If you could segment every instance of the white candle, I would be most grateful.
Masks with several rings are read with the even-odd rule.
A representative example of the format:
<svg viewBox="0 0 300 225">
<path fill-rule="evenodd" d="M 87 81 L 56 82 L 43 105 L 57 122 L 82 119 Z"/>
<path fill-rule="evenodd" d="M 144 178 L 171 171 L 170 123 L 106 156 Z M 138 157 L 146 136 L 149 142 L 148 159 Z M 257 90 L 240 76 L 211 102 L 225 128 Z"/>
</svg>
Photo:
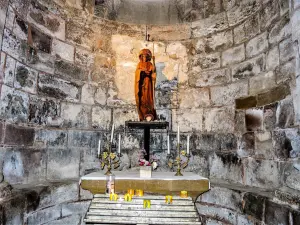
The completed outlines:
<svg viewBox="0 0 300 225">
<path fill-rule="evenodd" d="M 178 130 L 177 134 L 178 144 L 180 144 L 180 138 L 179 125 L 178 126 Z"/>
<path fill-rule="evenodd" d="M 169 135 L 168 133 L 167 140 L 167 154 L 170 154 L 170 144 Z"/>
<path fill-rule="evenodd" d="M 190 136 L 188 134 L 187 139 L 187 154 L 189 154 L 189 140 Z"/>
<path fill-rule="evenodd" d="M 119 134 L 119 140 L 118 149 L 118 153 L 121 153 L 121 134 Z"/>
<path fill-rule="evenodd" d="M 98 147 L 98 158 L 100 156 L 100 152 L 101 144 L 101 140 L 99 138 Z"/>
<path fill-rule="evenodd" d="M 112 126 L 111 134 L 111 138 L 110 142 L 112 143 L 114 130 L 114 123 Z"/>
</svg>

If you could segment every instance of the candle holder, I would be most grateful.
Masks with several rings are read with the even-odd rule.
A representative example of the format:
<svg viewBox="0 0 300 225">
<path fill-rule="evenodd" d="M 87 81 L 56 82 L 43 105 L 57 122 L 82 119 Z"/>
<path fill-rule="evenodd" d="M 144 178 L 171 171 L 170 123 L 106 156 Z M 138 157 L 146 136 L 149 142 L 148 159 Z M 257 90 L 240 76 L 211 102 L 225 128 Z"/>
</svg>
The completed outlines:
<svg viewBox="0 0 300 225">
<path fill-rule="evenodd" d="M 177 155 L 174 160 L 171 155 L 172 154 L 167 154 L 167 159 L 168 165 L 171 169 L 175 166 L 177 168 L 177 172 L 176 172 L 175 176 L 183 176 L 182 172 L 181 174 L 181 169 L 183 169 L 187 167 L 189 162 L 190 156 L 191 158 L 190 154 L 189 154 L 182 150 L 181 152 L 180 149 L 180 144 L 177 144 Z M 186 157 L 187 160 L 186 161 L 182 161 L 181 156 L 184 157 Z"/>
<path fill-rule="evenodd" d="M 105 148 L 106 150 L 102 152 L 99 156 L 101 167 L 102 171 L 105 167 L 107 167 L 107 171 L 106 171 L 105 175 L 110 175 L 112 174 L 111 170 L 112 168 L 115 169 L 119 167 L 120 166 L 122 154 L 120 153 L 115 153 L 116 146 L 111 143 L 107 144 L 106 148 Z M 114 151 L 114 152 L 112 151 L 113 149 Z"/>
</svg>

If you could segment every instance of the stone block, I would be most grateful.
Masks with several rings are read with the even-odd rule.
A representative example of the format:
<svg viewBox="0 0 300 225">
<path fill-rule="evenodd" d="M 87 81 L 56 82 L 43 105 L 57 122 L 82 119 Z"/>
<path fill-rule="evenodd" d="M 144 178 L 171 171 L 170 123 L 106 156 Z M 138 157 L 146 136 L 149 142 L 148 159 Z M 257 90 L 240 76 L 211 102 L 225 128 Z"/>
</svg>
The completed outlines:
<svg viewBox="0 0 300 225">
<path fill-rule="evenodd" d="M 292 127 L 294 124 L 294 119 L 295 115 L 294 110 L 293 101 L 291 98 L 287 98 L 279 102 L 277 109 L 276 116 L 277 117 L 276 126 L 280 128 L 285 128 Z"/>
<path fill-rule="evenodd" d="M 24 42 L 21 41 L 16 38 L 15 35 L 11 34 L 13 33 L 7 29 L 4 29 L 4 32 L 2 40 L 2 50 L 14 58 L 22 61 L 25 60 L 25 55 Z"/>
<path fill-rule="evenodd" d="M 51 49 L 51 46 L 52 38 L 44 33 L 40 32 L 39 30 L 34 27 L 32 27 L 31 30 L 32 39 L 33 43 L 32 43 L 35 48 L 41 50 L 41 51 L 46 53 L 50 53 Z"/>
<path fill-rule="evenodd" d="M 210 180 L 212 181 L 219 182 L 224 182 L 234 184 L 232 183 L 238 184 L 242 184 L 243 182 L 243 172 L 241 159 L 235 154 L 231 153 L 219 153 L 217 154 L 212 155 L 214 156 L 209 156 Z"/>
<path fill-rule="evenodd" d="M 176 110 L 172 110 L 172 127 L 173 131 L 177 131 L 177 125 L 181 126 L 180 127 L 180 131 L 182 132 L 197 131 L 202 131 L 203 119 L 203 109 L 201 108 L 197 109 L 193 108 L 191 110 L 181 109 Z"/>
<path fill-rule="evenodd" d="M 81 102 L 85 104 L 88 104 L 93 105 L 95 101 L 94 98 L 96 91 L 96 86 L 94 86 L 90 84 L 85 84 L 82 86 L 81 95 Z"/>
<path fill-rule="evenodd" d="M 1 58 L 0 65 L 3 71 L 0 75 L 0 80 L 2 80 L 4 84 L 9 86 L 11 87 L 13 86 L 15 70 L 16 62 L 13 58 L 3 52 L 1 52 Z"/>
<path fill-rule="evenodd" d="M 179 104 L 180 108 L 193 108 L 206 107 L 210 105 L 209 93 L 209 89 L 205 88 L 181 88 L 178 93 L 179 97 Z"/>
<path fill-rule="evenodd" d="M 106 105 L 107 97 L 107 92 L 106 88 L 102 87 L 97 87 L 99 88 L 95 91 L 94 96 L 94 100 L 95 102 L 100 104 L 101 105 Z"/>
<path fill-rule="evenodd" d="M 17 0 L 9 3 L 11 4 L 11 5 L 14 9 L 17 14 L 23 19 L 25 19 L 26 16 L 28 12 L 30 4 L 30 1 L 26 0 L 25 1 L 21 0 Z"/>
<path fill-rule="evenodd" d="M 237 135 L 241 135 L 245 133 L 246 133 L 246 128 L 245 111 L 243 110 L 236 110 L 235 113 L 235 131 Z"/>
<path fill-rule="evenodd" d="M 296 76 L 295 69 L 296 65 L 295 60 L 291 60 L 284 64 L 277 67 L 275 71 L 276 79 L 276 83 L 279 84 L 289 80 L 293 80 Z"/>
<path fill-rule="evenodd" d="M 79 214 L 83 216 L 85 215 L 88 210 L 89 204 L 90 206 L 90 201 L 79 201 L 81 202 L 77 202 L 65 204 L 62 205 L 62 217 L 63 217 L 75 214 Z"/>
<path fill-rule="evenodd" d="M 192 37 L 200 37 L 205 36 L 214 32 L 223 30 L 227 28 L 228 28 L 228 23 L 226 13 L 218 13 L 220 14 L 213 15 L 208 18 L 198 21 L 192 23 Z"/>
<path fill-rule="evenodd" d="M 73 46 L 59 40 L 55 39 L 54 39 L 52 43 L 52 54 L 53 54 L 65 60 L 69 61 L 74 62 L 75 48 Z"/>
<path fill-rule="evenodd" d="M 156 109 L 157 116 L 158 120 L 163 121 L 171 121 L 172 116 L 172 112 L 171 109 Z"/>
<path fill-rule="evenodd" d="M 276 125 L 276 119 L 277 103 L 273 103 L 275 104 L 271 104 L 264 107 L 264 119 L 263 117 L 264 123 L 264 130 L 271 131 L 275 129 Z"/>
<path fill-rule="evenodd" d="M 221 187 L 211 187 L 210 191 L 203 194 L 198 198 L 197 202 L 201 201 L 201 203 L 217 205 L 217 206 L 227 208 L 236 211 L 240 212 L 241 210 L 242 204 L 242 200 L 241 193 L 238 191 L 233 190 Z"/>
<path fill-rule="evenodd" d="M 256 225 L 257 223 L 248 216 L 238 214 L 237 219 L 237 224 L 240 225 Z"/>
<path fill-rule="evenodd" d="M 77 181 L 76 183 L 66 184 L 61 185 L 57 186 L 50 186 L 46 188 L 45 188 L 40 192 L 39 199 L 39 204 L 38 209 L 40 209 L 61 204 L 61 203 L 77 201 L 78 199 L 78 195 L 79 187 Z"/>
<path fill-rule="evenodd" d="M 155 103 L 157 108 L 171 108 L 175 106 L 178 106 L 178 102 L 176 98 L 175 98 L 177 91 L 178 90 L 174 90 L 167 88 L 169 89 L 160 89 L 155 91 Z M 177 84 L 177 81 L 176 82 Z M 137 118 L 138 120 L 138 117 Z"/>
<path fill-rule="evenodd" d="M 250 158 L 243 160 L 244 170 L 244 179 L 245 185 L 246 185 L 263 188 L 278 188 L 280 185 L 280 165 L 278 162 L 269 160 L 258 160 Z"/>
<path fill-rule="evenodd" d="M 243 21 L 247 18 L 257 13 L 261 6 L 261 5 L 260 1 L 256 0 L 251 0 L 249 1 L 242 1 L 240 2 L 238 7 L 233 7 L 229 9 L 227 13 L 229 25 L 232 26 L 236 25 Z"/>
<path fill-rule="evenodd" d="M 256 107 L 257 103 L 257 97 L 255 96 L 250 96 L 248 97 L 244 97 L 236 99 L 235 98 L 236 109 L 248 109 L 254 107 Z"/>
<path fill-rule="evenodd" d="M 273 71 L 270 71 L 266 73 L 262 73 L 249 79 L 249 94 L 251 95 L 255 95 L 269 90 L 276 86 L 276 79 L 275 75 Z"/>
<path fill-rule="evenodd" d="M 13 8 L 12 9 L 11 5 L 9 5 L 7 10 L 6 15 L 5 27 L 11 30 L 13 29 L 14 24 L 16 16 L 16 15 Z"/>
<path fill-rule="evenodd" d="M 255 135 L 256 148 L 255 153 L 255 158 L 270 159 L 274 159 L 276 156 L 273 148 L 272 137 L 270 132 L 268 131 L 265 132 L 261 131 L 262 132 L 257 132 Z"/>
<path fill-rule="evenodd" d="M 44 73 L 40 73 L 39 77 L 38 86 L 38 93 L 45 96 L 54 98 L 64 100 L 78 101 L 79 97 L 79 88 L 77 84 L 70 82 L 57 78 L 52 75 Z"/>
<path fill-rule="evenodd" d="M 281 0 L 279 1 L 280 9 L 280 14 L 281 16 L 285 14 L 289 11 L 289 0 Z"/>
<path fill-rule="evenodd" d="M 290 220 L 294 221 L 291 223 L 296 224 L 299 220 L 300 222 L 300 215 L 299 211 L 293 211 L 292 214 L 292 219 Z"/>
<path fill-rule="evenodd" d="M 274 45 L 289 37 L 292 33 L 292 25 L 290 22 L 290 18 L 288 14 L 281 18 L 279 22 L 275 23 L 270 29 L 269 36 L 269 43 L 272 45 Z"/>
<path fill-rule="evenodd" d="M 268 48 L 267 32 L 265 32 L 261 34 L 250 40 L 246 45 L 246 54 L 247 58 L 250 58 L 259 54 L 266 51 Z"/>
<path fill-rule="evenodd" d="M 6 14 L 8 6 L 8 0 L 5 0 L 1 2 L 0 9 L 0 31 L 1 35 L 4 28 L 6 18 Z M 1 42 L 0 40 L 0 44 L 1 46 Z"/>
<path fill-rule="evenodd" d="M 91 106 L 77 104 L 69 103 L 62 103 L 61 106 L 61 117 L 64 121 L 63 122 L 63 126 L 68 127 L 75 127 L 86 128 L 90 127 L 92 108 L 91 110 Z"/>
<path fill-rule="evenodd" d="M 230 84 L 226 86 L 215 87 L 211 87 L 211 98 L 212 104 L 216 106 L 229 105 L 233 105 L 235 101 L 236 98 L 238 98 L 249 95 L 248 94 L 248 82 L 245 82 L 241 81 L 243 82 L 238 82 Z"/>
<path fill-rule="evenodd" d="M 243 208 L 243 212 L 248 215 L 252 216 L 256 219 L 260 221 L 264 220 L 263 219 L 263 215 L 266 198 L 262 196 L 248 192 L 243 196 L 243 204 L 244 202 Z"/>
<path fill-rule="evenodd" d="M 269 1 L 262 5 L 262 9 L 260 12 L 260 19 L 261 29 L 264 30 L 266 29 L 278 19 L 280 13 L 279 10 L 279 5 L 277 1 Z"/>
<path fill-rule="evenodd" d="M 248 131 L 258 131 L 263 129 L 263 110 L 258 108 L 254 109 L 250 109 L 246 110 L 245 118 L 246 122 L 246 127 Z"/>
<path fill-rule="evenodd" d="M 81 215 L 71 215 L 73 216 L 62 217 L 64 218 L 59 218 L 56 220 L 51 221 L 47 223 L 44 224 L 47 225 L 65 225 L 78 224 L 82 224 L 82 219 Z"/>
<path fill-rule="evenodd" d="M 86 190 L 85 190 L 80 187 L 79 190 L 79 194 L 81 202 L 83 200 L 91 200 L 93 199 L 93 195 L 90 191 Z"/>
<path fill-rule="evenodd" d="M 299 160 L 298 160 L 291 163 L 286 163 L 286 165 L 284 167 L 283 179 L 284 185 L 292 190 L 300 191 L 300 182 L 298 178 L 299 176 L 299 171 L 300 170 L 296 169 L 297 164 L 299 167 Z M 295 203 L 299 202 L 299 195 L 297 195 L 295 194 L 293 198 L 292 199 L 293 204 L 291 205 L 295 205 Z M 295 192 L 293 193 L 298 193 L 299 192 Z"/>
<path fill-rule="evenodd" d="M 77 65 L 61 60 L 57 60 L 56 62 L 55 60 L 55 74 L 60 76 L 65 79 L 73 79 L 82 81 L 86 81 L 87 79 L 87 73 L 84 69 Z"/>
<path fill-rule="evenodd" d="M 246 157 L 254 155 L 255 151 L 255 137 L 253 132 L 248 132 L 244 134 L 243 134 L 241 138 L 240 139 L 238 146 L 237 153 L 239 157 Z"/>
<path fill-rule="evenodd" d="M 248 40 L 255 36 L 259 33 L 259 18 L 258 14 L 252 17 L 251 17 L 241 24 L 235 27 L 233 31 L 234 33 L 234 42 L 235 44 L 239 44 Z"/>
<path fill-rule="evenodd" d="M 31 214 L 27 217 L 27 224 L 30 225 L 39 224 L 43 224 L 57 219 L 60 218 L 61 212 L 61 206 L 59 205 L 60 206 L 55 206 L 51 207 L 41 210 L 35 212 Z"/>
<path fill-rule="evenodd" d="M 204 119 L 205 117 L 204 124 L 204 130 L 208 132 L 213 132 L 230 133 L 234 132 L 234 126 L 235 128 L 234 121 L 234 109 L 232 108 L 214 108 L 210 109 L 206 109 L 204 112 Z"/>
<path fill-rule="evenodd" d="M 268 51 L 267 55 L 266 56 L 266 69 L 267 71 L 272 70 L 274 70 L 279 64 L 279 51 L 278 46 L 276 46 L 274 47 Z"/>
<path fill-rule="evenodd" d="M 27 146 L 31 146 L 33 143 L 34 138 L 34 134 L 35 132 L 33 128 L 16 126 L 9 124 L 7 124 L 6 127 L 5 131 L 4 144 L 10 145 Z"/>
<path fill-rule="evenodd" d="M 276 224 L 289 225 L 289 212 L 288 208 L 270 201 L 266 201 L 265 214 L 265 220 L 266 224 Z"/>
<path fill-rule="evenodd" d="M 257 105 L 260 106 L 267 105 L 283 99 L 287 96 L 290 95 L 290 87 L 286 84 L 282 84 L 266 92 L 257 95 Z"/>
<path fill-rule="evenodd" d="M 70 130 L 68 133 L 68 146 L 71 148 L 96 148 L 98 147 L 99 133 L 97 133 L 93 131 L 82 131 Z"/>
<path fill-rule="evenodd" d="M 99 171 L 101 170 L 101 166 L 99 160 L 99 158 L 97 148 L 82 148 L 83 153 L 82 154 L 80 160 L 80 168 L 79 175 L 81 176 L 94 172 Z M 107 148 L 107 143 L 109 143 L 107 134 L 104 133 L 100 138 L 101 140 L 101 145 L 100 150 L 103 151 Z M 98 148 L 98 144 L 99 138 L 97 138 L 97 146 Z"/>
<path fill-rule="evenodd" d="M 112 120 L 112 118 L 111 113 L 112 115 L 111 109 L 104 107 L 103 107 L 96 106 L 92 108 L 92 127 L 97 128 L 108 130 L 110 126 L 110 124 Z"/>
<path fill-rule="evenodd" d="M 42 142 L 49 148 L 63 148 L 67 146 L 67 141 L 68 135 L 66 131 L 62 130 L 53 130 L 39 129 L 41 130 L 36 130 L 35 135 L 35 142 Z"/>
<path fill-rule="evenodd" d="M 293 43 L 291 38 L 290 38 L 288 39 L 287 39 L 283 41 L 279 44 L 280 59 L 280 63 L 284 63 L 284 62 L 288 61 L 294 57 L 294 50 Z"/>
<path fill-rule="evenodd" d="M 14 25 L 12 29 L 13 33 L 18 39 L 22 40 L 27 41 L 28 33 L 28 24 L 18 16 L 16 16 Z"/>
<path fill-rule="evenodd" d="M 46 154 L 45 150 L 27 149 L 7 149 L 4 157 L 3 172 L 6 181 L 11 184 L 29 184 L 46 181 Z"/>
<path fill-rule="evenodd" d="M 209 218 L 206 220 L 206 225 L 223 225 L 223 222 Z"/>
<path fill-rule="evenodd" d="M 237 63 L 245 60 L 245 49 L 244 44 L 243 44 L 236 47 L 229 49 L 228 49 L 222 53 L 222 66 L 225 66 L 231 64 Z"/>
<path fill-rule="evenodd" d="M 11 121 L 26 122 L 28 117 L 28 105 L 29 99 L 28 94 L 17 90 L 15 90 L 5 85 L 2 85 L 1 92 L 1 96 L 0 113 L 1 117 L 7 119 Z"/>
<path fill-rule="evenodd" d="M 217 206 L 210 206 L 198 204 L 196 204 L 197 210 L 200 215 L 203 215 L 220 220 L 225 223 L 234 224 L 235 224 L 237 215 L 235 211 L 229 209 L 216 207 Z"/>
<path fill-rule="evenodd" d="M 189 84 L 193 86 L 199 87 L 203 87 L 207 86 L 216 85 L 225 84 L 230 82 L 230 72 L 228 69 L 224 69 L 207 71 L 203 71 L 198 67 L 194 67 L 189 77 Z"/>
<path fill-rule="evenodd" d="M 75 56 L 75 63 L 78 64 L 83 65 L 89 67 L 94 63 L 94 57 L 95 59 L 94 53 L 91 52 L 87 50 L 80 48 L 76 47 Z"/>
<path fill-rule="evenodd" d="M 254 58 L 241 63 L 236 65 L 232 66 L 232 76 L 234 80 L 247 78 L 250 77 L 254 76 L 265 70 L 265 55 L 263 54 Z"/>
<path fill-rule="evenodd" d="M 117 129 L 121 129 L 123 130 L 125 126 L 125 121 L 137 121 L 138 119 L 138 114 L 136 109 L 134 108 L 117 108 L 113 110 L 113 123 L 115 124 L 115 128 Z"/>
<path fill-rule="evenodd" d="M 28 14 L 27 15 L 27 21 L 32 24 L 33 24 L 38 28 L 44 33 L 57 38 L 61 40 L 65 40 L 65 21 L 59 17 L 53 14 L 48 13 L 37 8 L 35 8 L 31 7 Z"/>
<path fill-rule="evenodd" d="M 1 207 L 3 211 L 1 213 L 1 208 L 0 211 L 0 219 L 2 216 L 3 220 L 2 221 L 0 220 L 3 224 L 8 225 L 24 224 L 24 217 L 25 199 L 21 197 L 17 196 L 19 197 L 12 198 L 12 199 L 1 204 L 0 209 Z"/>
<path fill-rule="evenodd" d="M 78 149 L 49 149 L 47 153 L 48 153 L 47 174 L 47 180 L 54 180 L 73 179 L 79 179 L 79 175 L 80 153 Z"/>
<path fill-rule="evenodd" d="M 233 45 L 233 35 L 231 30 L 230 30 L 228 31 L 227 31 L 211 35 L 204 39 L 204 48 L 206 53 L 210 53 L 212 52 L 225 50 L 229 48 Z M 201 42 L 200 40 L 197 44 L 201 46 Z"/>
<path fill-rule="evenodd" d="M 46 73 L 53 74 L 54 74 L 54 67 L 55 57 L 50 54 L 44 52 L 39 50 L 37 50 L 37 54 L 32 58 L 33 59 L 27 60 L 27 64 L 33 68 Z"/>
<path fill-rule="evenodd" d="M 221 62 L 220 56 L 221 58 L 221 56 L 219 52 L 215 53 L 214 53 L 203 56 L 202 54 L 195 55 L 193 58 L 193 66 L 200 66 L 200 68 L 204 70 L 207 69 L 216 69 L 220 68 Z"/>
<path fill-rule="evenodd" d="M 14 87 L 18 89 L 20 89 L 26 92 L 28 92 L 32 94 L 36 94 L 37 79 L 38 73 L 37 71 L 18 62 L 16 65 L 15 72 L 15 78 Z"/>
</svg>

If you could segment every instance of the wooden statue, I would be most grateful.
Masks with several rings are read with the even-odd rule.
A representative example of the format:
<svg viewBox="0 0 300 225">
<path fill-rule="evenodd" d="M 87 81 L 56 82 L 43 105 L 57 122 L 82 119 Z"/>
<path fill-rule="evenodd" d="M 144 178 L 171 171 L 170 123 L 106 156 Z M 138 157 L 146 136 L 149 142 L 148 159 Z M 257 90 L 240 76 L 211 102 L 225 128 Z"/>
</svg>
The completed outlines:
<svg viewBox="0 0 300 225">
<path fill-rule="evenodd" d="M 139 117 L 140 121 L 146 120 L 149 121 L 157 119 L 156 111 L 154 107 L 154 94 L 156 79 L 155 58 L 149 49 L 142 49 L 139 54 L 140 61 L 137 66 L 135 74 L 135 93 L 136 103 L 138 110 Z M 153 57 L 153 64 L 150 62 Z"/>
</svg>

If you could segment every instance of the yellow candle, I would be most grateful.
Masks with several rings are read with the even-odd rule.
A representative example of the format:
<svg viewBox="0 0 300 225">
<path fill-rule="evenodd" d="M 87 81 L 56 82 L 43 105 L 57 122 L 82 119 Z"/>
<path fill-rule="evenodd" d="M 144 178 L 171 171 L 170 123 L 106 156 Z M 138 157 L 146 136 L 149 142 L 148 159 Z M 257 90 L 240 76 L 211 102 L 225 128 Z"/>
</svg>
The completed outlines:
<svg viewBox="0 0 300 225">
<path fill-rule="evenodd" d="M 144 193 L 143 190 L 139 189 L 137 189 L 136 192 L 136 196 L 142 197 L 143 195 L 144 197 Z"/>
<path fill-rule="evenodd" d="M 125 197 L 125 201 L 132 201 L 132 195 L 128 194 L 125 194 L 124 199 Z"/>
<path fill-rule="evenodd" d="M 117 201 L 118 197 L 118 195 L 113 193 L 111 194 L 110 195 L 110 201 Z"/>
<path fill-rule="evenodd" d="M 173 200 L 171 195 L 167 195 L 166 197 L 165 195 L 165 203 L 170 204 L 172 203 L 172 199 Z"/>
<path fill-rule="evenodd" d="M 187 198 L 188 196 L 188 195 L 187 191 L 181 191 L 180 193 L 180 197 L 183 198 Z"/>
<path fill-rule="evenodd" d="M 128 189 L 128 193 L 127 191 L 128 194 L 133 196 L 134 194 L 134 189 Z"/>
</svg>

